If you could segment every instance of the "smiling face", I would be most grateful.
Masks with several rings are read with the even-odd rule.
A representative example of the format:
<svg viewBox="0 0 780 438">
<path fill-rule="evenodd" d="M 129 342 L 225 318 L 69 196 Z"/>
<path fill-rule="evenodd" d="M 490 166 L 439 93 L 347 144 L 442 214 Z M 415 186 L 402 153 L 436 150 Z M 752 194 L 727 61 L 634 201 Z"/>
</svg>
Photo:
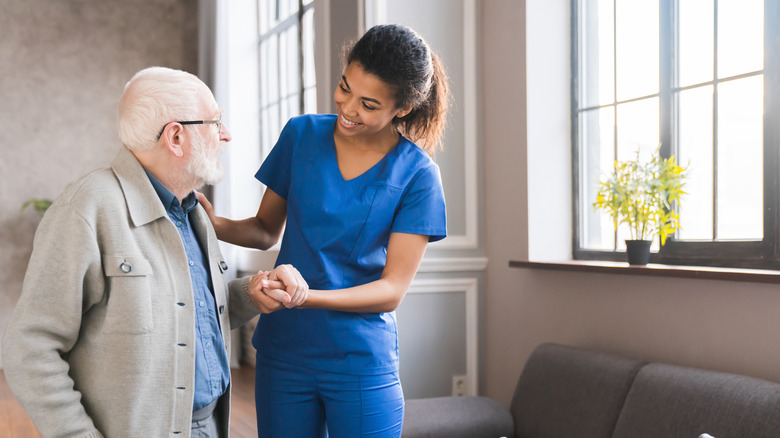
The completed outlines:
<svg viewBox="0 0 780 438">
<path fill-rule="evenodd" d="M 345 70 L 334 94 L 338 117 L 336 125 L 336 134 L 346 137 L 369 140 L 389 135 L 396 136 L 392 122 L 395 117 L 402 117 L 410 111 L 405 108 L 396 108 L 396 101 L 390 88 L 376 76 L 365 71 L 359 63 L 353 62 Z"/>
</svg>

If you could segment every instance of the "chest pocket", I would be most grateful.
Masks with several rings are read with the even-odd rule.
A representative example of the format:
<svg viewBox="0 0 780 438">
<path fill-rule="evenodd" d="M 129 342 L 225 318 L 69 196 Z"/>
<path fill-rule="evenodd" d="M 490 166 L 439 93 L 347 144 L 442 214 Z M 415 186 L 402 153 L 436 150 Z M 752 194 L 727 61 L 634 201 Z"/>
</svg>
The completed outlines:
<svg viewBox="0 0 780 438">
<path fill-rule="evenodd" d="M 106 278 L 107 298 L 103 333 L 122 334 L 143 334 L 151 332 L 153 328 L 152 297 L 149 278 L 152 274 L 152 267 L 146 259 L 138 255 L 108 256 L 103 255 L 103 268 Z"/>
</svg>

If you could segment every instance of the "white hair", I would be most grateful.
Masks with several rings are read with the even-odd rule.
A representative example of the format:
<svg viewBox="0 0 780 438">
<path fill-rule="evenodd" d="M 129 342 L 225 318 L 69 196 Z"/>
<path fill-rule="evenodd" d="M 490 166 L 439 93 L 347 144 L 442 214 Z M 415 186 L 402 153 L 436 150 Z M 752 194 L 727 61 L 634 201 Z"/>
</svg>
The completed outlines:
<svg viewBox="0 0 780 438">
<path fill-rule="evenodd" d="M 220 141 L 216 150 L 207 146 L 207 141 L 199 130 L 195 130 L 192 134 L 192 147 L 191 156 L 187 165 L 187 174 L 192 180 L 190 185 L 197 188 L 205 184 L 214 185 L 222 180 L 224 173 L 219 157 L 223 153 L 226 145 Z"/>
<path fill-rule="evenodd" d="M 204 90 L 211 94 L 206 85 L 194 75 L 183 71 L 162 67 L 150 67 L 136 73 L 125 86 L 119 105 L 118 122 L 119 137 L 122 144 L 132 150 L 152 149 L 158 139 L 158 135 L 165 125 L 173 121 L 191 120 L 197 117 L 203 97 Z"/>
</svg>

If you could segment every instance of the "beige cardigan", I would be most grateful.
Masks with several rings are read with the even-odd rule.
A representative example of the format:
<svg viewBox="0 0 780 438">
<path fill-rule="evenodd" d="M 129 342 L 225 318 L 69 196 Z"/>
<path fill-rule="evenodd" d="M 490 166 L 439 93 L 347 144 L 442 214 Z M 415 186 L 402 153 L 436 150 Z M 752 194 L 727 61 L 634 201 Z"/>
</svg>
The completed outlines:
<svg viewBox="0 0 780 438">
<path fill-rule="evenodd" d="M 123 147 L 110 168 L 94 171 L 67 187 L 46 213 L 37 231 L 21 296 L 5 331 L 3 350 L 4 371 L 12 390 L 44 437 L 189 437 L 193 404 L 195 319 L 192 286 L 183 243 L 140 164 L 131 152 Z M 208 255 L 222 335 L 230 358 L 230 329 L 246 322 L 258 313 L 247 296 L 248 277 L 232 281 L 227 290 L 221 266 L 222 258 L 215 233 L 202 207 L 194 209 L 193 226 Z M 224 418 L 229 418 L 229 389 L 217 408 Z M 228 422 L 221 424 L 223 436 L 227 436 Z"/>
</svg>

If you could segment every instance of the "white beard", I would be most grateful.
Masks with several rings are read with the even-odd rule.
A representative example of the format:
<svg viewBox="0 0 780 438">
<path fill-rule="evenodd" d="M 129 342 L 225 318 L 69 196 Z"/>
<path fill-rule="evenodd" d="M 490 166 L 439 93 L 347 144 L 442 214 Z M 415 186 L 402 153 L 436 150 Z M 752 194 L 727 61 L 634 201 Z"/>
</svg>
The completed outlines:
<svg viewBox="0 0 780 438">
<path fill-rule="evenodd" d="M 226 146 L 220 142 L 217 148 L 210 154 L 205 140 L 199 132 L 194 132 L 192 136 L 191 158 L 187 166 L 187 173 L 193 180 L 195 186 L 199 187 L 205 184 L 213 185 L 221 181 L 224 175 L 224 171 L 219 158 Z"/>
</svg>

